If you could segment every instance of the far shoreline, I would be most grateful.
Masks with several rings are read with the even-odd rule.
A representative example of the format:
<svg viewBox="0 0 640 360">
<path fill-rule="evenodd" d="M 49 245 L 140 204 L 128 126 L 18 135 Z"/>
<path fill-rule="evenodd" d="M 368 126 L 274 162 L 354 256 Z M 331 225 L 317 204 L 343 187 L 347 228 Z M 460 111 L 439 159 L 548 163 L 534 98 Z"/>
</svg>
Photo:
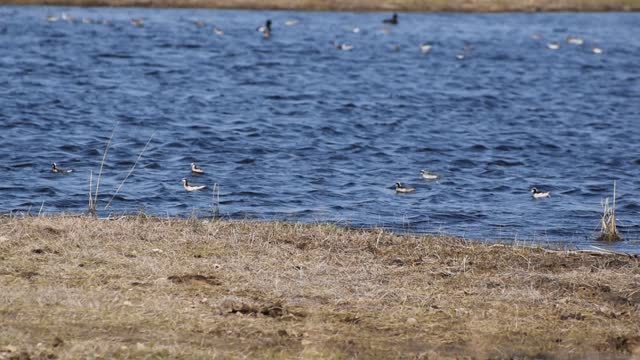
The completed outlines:
<svg viewBox="0 0 640 360">
<path fill-rule="evenodd" d="M 555 13 L 568 12 L 575 13 L 582 12 L 586 13 L 601 12 L 640 12 L 640 0 L 603 0 L 599 1 L 579 0 L 563 0 L 554 2 L 541 0 L 533 1 L 522 0 L 505 3 L 495 1 L 465 0 L 451 1 L 436 0 L 427 2 L 382 0 L 384 1 L 360 0 L 345 1 L 340 3 L 324 0 L 304 0 L 300 1 L 280 0 L 259 1 L 255 0 L 157 0 L 141 1 L 134 0 L 0 0 L 0 6 L 41 6 L 104 7 L 170 8 L 233 10 L 333 12 L 392 12 L 417 13 L 421 12 L 430 13 Z"/>
</svg>

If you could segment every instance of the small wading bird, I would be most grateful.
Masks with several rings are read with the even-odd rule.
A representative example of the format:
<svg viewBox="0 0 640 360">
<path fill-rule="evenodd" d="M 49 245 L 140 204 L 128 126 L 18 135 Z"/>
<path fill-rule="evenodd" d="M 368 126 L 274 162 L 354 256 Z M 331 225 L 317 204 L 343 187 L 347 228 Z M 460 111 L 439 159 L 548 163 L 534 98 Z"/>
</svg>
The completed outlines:
<svg viewBox="0 0 640 360">
<path fill-rule="evenodd" d="M 206 188 L 208 186 L 204 185 L 191 185 L 186 178 L 183 178 L 182 181 L 184 187 L 186 191 L 190 192 L 195 191 L 201 190 Z"/>
<path fill-rule="evenodd" d="M 424 179 L 429 180 L 433 180 L 438 179 L 439 176 L 437 174 L 430 172 L 426 170 L 421 170 L 421 177 Z"/>
<path fill-rule="evenodd" d="M 344 51 L 350 51 L 353 49 L 353 45 L 345 43 L 338 43 L 338 42 L 334 40 L 332 44 L 336 49 Z"/>
<path fill-rule="evenodd" d="M 224 34 L 224 33 L 220 28 L 216 27 L 213 28 L 213 33 L 219 36 L 225 35 Z"/>
<path fill-rule="evenodd" d="M 74 170 L 69 169 L 65 169 L 59 168 L 55 162 L 53 162 L 51 168 L 51 172 L 55 173 L 66 174 L 70 173 Z"/>
<path fill-rule="evenodd" d="M 426 43 L 421 43 L 419 46 L 420 51 L 422 54 L 426 54 L 430 52 L 432 48 L 432 46 Z"/>
<path fill-rule="evenodd" d="M 398 23 L 398 16 L 395 12 L 390 19 L 385 19 L 384 18 L 383 23 L 388 24 L 397 25 Z"/>
<path fill-rule="evenodd" d="M 264 38 L 269 38 L 271 35 L 271 20 L 267 20 L 265 24 L 266 25 L 261 26 L 256 30 L 262 34 Z"/>
<path fill-rule="evenodd" d="M 196 165 L 196 164 L 192 162 L 191 165 L 191 172 L 194 174 L 204 174 L 204 170 Z"/>
<path fill-rule="evenodd" d="M 294 19 L 290 19 L 288 20 L 287 20 L 283 23 L 287 26 L 294 26 L 298 24 L 299 22 L 298 20 Z"/>
<path fill-rule="evenodd" d="M 404 185 L 399 182 L 398 181 L 395 185 L 395 191 L 399 193 L 407 193 L 415 191 L 415 188 L 407 185 Z"/>
<path fill-rule="evenodd" d="M 583 39 L 578 37 L 569 36 L 566 38 L 566 42 L 570 44 L 577 45 L 582 45 L 584 44 L 584 40 Z"/>
<path fill-rule="evenodd" d="M 602 54 L 603 52 L 603 50 L 602 49 L 597 47 L 593 47 L 592 50 L 593 53 L 596 54 Z"/>
<path fill-rule="evenodd" d="M 131 18 L 130 23 L 134 26 L 138 27 L 142 27 L 144 26 L 144 22 L 143 19 L 134 19 L 136 18 L 132 19 Z"/>
<path fill-rule="evenodd" d="M 545 198 L 550 197 L 550 192 L 545 192 L 541 191 L 535 187 L 534 186 L 531 190 L 532 196 L 534 198 Z"/>
<path fill-rule="evenodd" d="M 550 42 L 552 43 L 548 43 L 547 46 L 550 50 L 558 50 L 560 47 L 559 43 L 555 42 Z"/>
</svg>

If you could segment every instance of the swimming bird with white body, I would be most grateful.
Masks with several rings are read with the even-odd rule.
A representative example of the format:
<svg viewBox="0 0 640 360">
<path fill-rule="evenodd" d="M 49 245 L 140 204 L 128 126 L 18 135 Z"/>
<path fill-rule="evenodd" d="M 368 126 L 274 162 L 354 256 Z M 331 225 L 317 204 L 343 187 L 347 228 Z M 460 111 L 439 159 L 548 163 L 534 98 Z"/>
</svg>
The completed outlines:
<svg viewBox="0 0 640 360">
<path fill-rule="evenodd" d="M 190 184 L 186 178 L 183 178 L 182 181 L 184 188 L 186 191 L 191 192 L 201 190 L 206 188 L 208 186 L 204 185 L 194 185 Z"/>
<path fill-rule="evenodd" d="M 534 186 L 531 190 L 532 196 L 534 198 L 546 198 L 550 197 L 550 192 L 545 192 L 540 190 L 535 187 Z"/>
<path fill-rule="evenodd" d="M 395 185 L 395 191 L 398 193 L 407 193 L 415 191 L 415 187 L 407 186 L 409 185 L 404 185 L 399 182 L 398 181 Z"/>
</svg>

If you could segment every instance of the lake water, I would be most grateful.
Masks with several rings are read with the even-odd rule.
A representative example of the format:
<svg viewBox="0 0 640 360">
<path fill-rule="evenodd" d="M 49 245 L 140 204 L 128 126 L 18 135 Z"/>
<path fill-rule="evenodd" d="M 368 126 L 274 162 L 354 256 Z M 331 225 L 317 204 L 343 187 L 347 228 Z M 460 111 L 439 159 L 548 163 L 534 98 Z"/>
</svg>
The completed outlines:
<svg viewBox="0 0 640 360">
<path fill-rule="evenodd" d="M 206 215 L 212 207 L 211 185 L 220 183 L 220 212 L 225 217 L 310 222 L 333 222 L 356 227 L 384 226 L 397 231 L 456 234 L 471 239 L 559 242 L 568 247 L 601 246 L 621 251 L 640 252 L 640 36 L 640 14 L 400 14 L 400 25 L 383 27 L 381 20 L 390 14 L 312 13 L 245 11 L 27 7 L 0 7 L 0 213 L 81 212 L 87 208 L 90 171 L 98 171 L 105 144 L 116 127 L 103 173 L 99 207 L 101 216 L 141 210 L 158 215 Z M 605 245 L 594 240 L 601 212 L 600 199 L 612 195 L 613 181 L 617 181 L 617 218 L 627 241 Z M 153 139 L 109 210 L 102 210 L 153 133 Z M 180 182 L 183 177 L 210 187 L 208 192 L 187 193 Z M 273 19 L 273 36 L 265 41 L 255 29 L 267 19 Z M 396 180 L 417 187 L 413 194 L 396 194 L 393 187 Z M 533 200 L 529 191 L 533 185 L 553 193 L 549 199 Z M 427 169 L 442 175 L 437 181 L 421 180 L 419 170 Z M 50 163 L 75 170 L 71 175 L 51 174 Z M 205 176 L 191 176 L 189 164 L 193 161 L 206 170 Z M 334 40 L 354 45 L 353 51 L 339 51 L 331 45 Z M 47 21 L 47 17 L 64 13 L 76 21 Z M 421 55 L 418 46 L 423 41 L 432 45 L 431 53 Z M 583 46 L 566 43 L 568 35 L 584 39 Z M 144 27 L 132 26 L 131 18 L 143 18 Z M 552 40 L 560 43 L 558 51 L 546 48 Z M 221 37 L 212 32 L 213 25 L 225 32 Z M 291 18 L 299 21 L 294 27 L 283 24 Z M 595 45 L 604 53 L 593 54 Z"/>
</svg>

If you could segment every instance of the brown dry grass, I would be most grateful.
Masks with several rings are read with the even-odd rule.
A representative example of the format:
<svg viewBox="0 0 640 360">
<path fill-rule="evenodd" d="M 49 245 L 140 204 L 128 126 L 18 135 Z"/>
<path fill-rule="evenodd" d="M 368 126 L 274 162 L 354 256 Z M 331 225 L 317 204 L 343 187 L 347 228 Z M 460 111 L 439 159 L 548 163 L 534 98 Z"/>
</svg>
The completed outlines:
<svg viewBox="0 0 640 360">
<path fill-rule="evenodd" d="M 351 0 L 347 1 L 331 0 L 0 0 L 0 4 L 43 5 L 86 6 L 122 6 L 167 7 L 220 8 L 233 9 L 269 9 L 292 10 L 323 10 L 346 11 L 445 11 L 478 12 L 542 11 L 640 11 L 640 0 L 489 0 L 382 0 L 378 1 L 370 0 Z"/>
<path fill-rule="evenodd" d="M 448 237 L 399 236 L 379 231 L 349 230 L 330 225 L 319 225 L 166 219 L 141 217 L 112 220 L 56 216 L 38 218 L 0 219 L 0 359 L 150 358 L 154 359 L 271 358 L 325 359 L 330 358 L 528 358 L 625 359 L 640 355 L 640 260 L 622 255 L 598 255 L 476 243 Z"/>
</svg>

